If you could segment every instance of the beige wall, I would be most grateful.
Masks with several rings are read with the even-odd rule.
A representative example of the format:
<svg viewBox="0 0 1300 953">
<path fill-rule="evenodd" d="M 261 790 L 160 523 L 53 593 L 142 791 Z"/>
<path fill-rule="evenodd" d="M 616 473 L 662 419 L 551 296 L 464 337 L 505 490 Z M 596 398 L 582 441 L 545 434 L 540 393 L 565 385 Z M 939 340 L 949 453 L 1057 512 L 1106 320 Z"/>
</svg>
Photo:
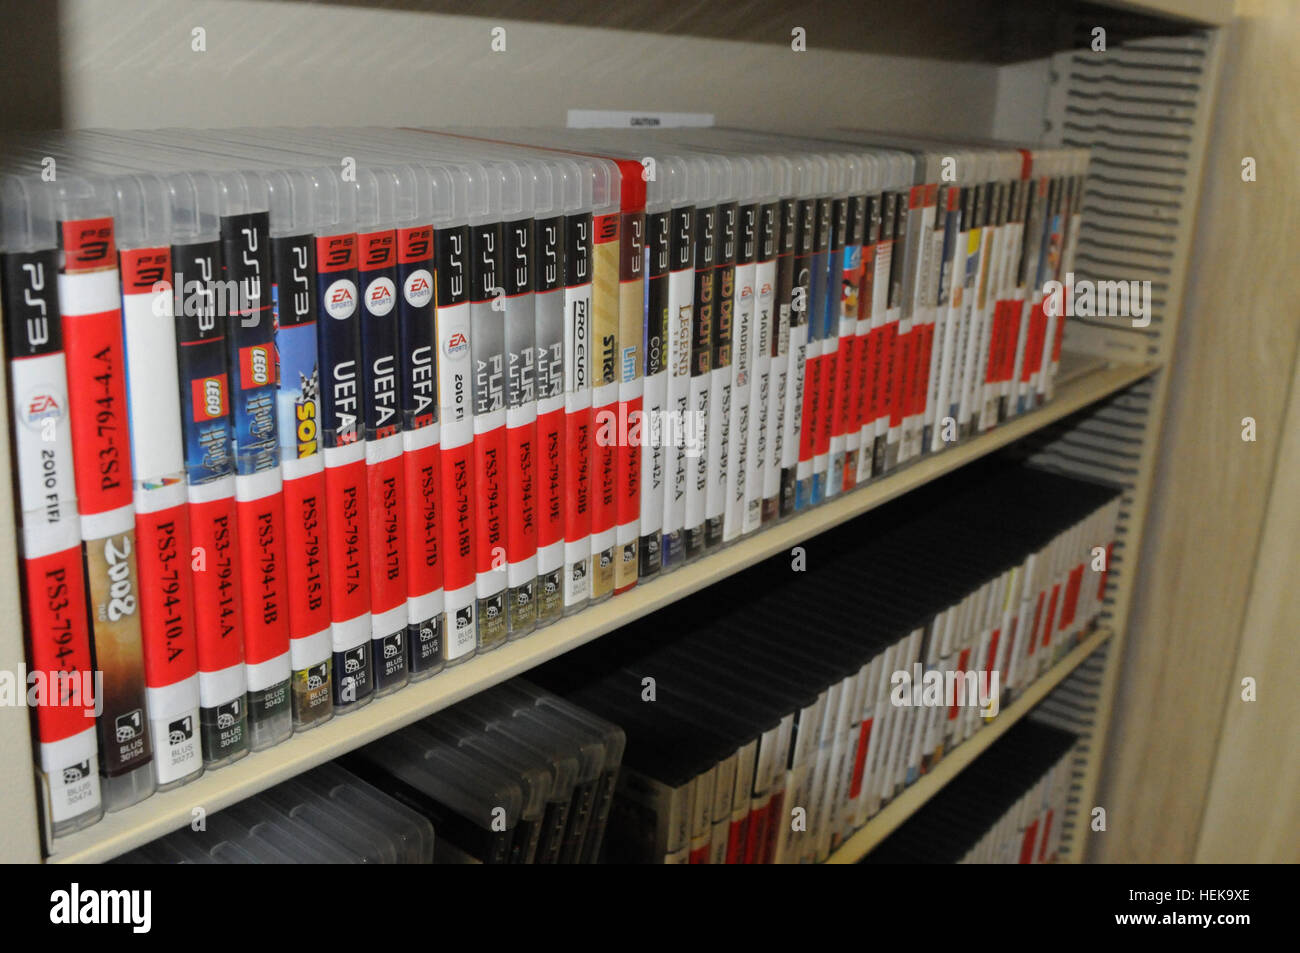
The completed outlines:
<svg viewBox="0 0 1300 953">
<path fill-rule="evenodd" d="M 1297 511 L 1300 414 L 1294 393 L 1300 314 L 1294 295 L 1300 183 L 1293 170 L 1300 140 L 1300 6 L 1289 0 L 1241 0 L 1238 20 L 1229 30 L 1205 170 L 1185 307 L 1169 371 L 1170 389 L 1119 685 L 1097 803 L 1107 809 L 1108 831 L 1089 835 L 1089 860 L 1115 862 L 1251 859 L 1300 860 L 1300 780 L 1295 756 L 1300 725 L 1300 697 L 1295 690 L 1300 632 L 1300 555 Z M 1249 674 L 1259 680 L 1259 701 L 1240 701 L 1240 679 Z M 1242 182 L 1242 157 L 1257 159 L 1258 181 Z M 1242 417 L 1257 421 L 1257 442 L 1242 442 Z"/>
</svg>

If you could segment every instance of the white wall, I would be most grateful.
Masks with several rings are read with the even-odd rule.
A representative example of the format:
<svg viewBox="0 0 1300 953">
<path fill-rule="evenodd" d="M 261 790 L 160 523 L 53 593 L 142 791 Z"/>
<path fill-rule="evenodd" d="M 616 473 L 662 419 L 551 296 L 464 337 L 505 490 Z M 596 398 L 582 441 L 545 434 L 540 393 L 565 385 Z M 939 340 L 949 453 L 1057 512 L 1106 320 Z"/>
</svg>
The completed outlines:
<svg viewBox="0 0 1300 953">
<path fill-rule="evenodd" d="M 790 50 L 789 29 L 777 18 L 735 41 L 663 32 L 636 32 L 429 12 L 255 0 L 61 0 L 64 124 L 69 127 L 231 126 L 245 124 L 563 124 L 568 108 L 637 109 L 713 112 L 719 123 L 808 128 L 848 125 L 988 135 L 999 73 L 992 65 L 825 49 L 812 30 L 805 53 Z M 506 52 L 491 51 L 492 28 L 505 28 Z M 206 53 L 191 50 L 194 28 L 206 30 Z"/>
</svg>

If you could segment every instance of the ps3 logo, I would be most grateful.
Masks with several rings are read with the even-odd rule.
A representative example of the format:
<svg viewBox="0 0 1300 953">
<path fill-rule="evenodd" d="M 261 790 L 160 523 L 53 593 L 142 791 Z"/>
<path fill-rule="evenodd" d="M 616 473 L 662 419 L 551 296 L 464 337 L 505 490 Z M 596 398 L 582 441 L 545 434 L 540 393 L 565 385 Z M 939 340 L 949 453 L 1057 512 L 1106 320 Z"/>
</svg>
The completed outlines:
<svg viewBox="0 0 1300 953">
<path fill-rule="evenodd" d="M 372 281 L 367 288 L 366 293 L 367 308 L 373 316 L 380 317 L 386 316 L 393 309 L 395 302 L 395 286 L 393 281 L 386 277 L 379 277 Z"/>
<path fill-rule="evenodd" d="M 444 353 L 450 359 L 457 359 L 466 355 L 469 349 L 469 340 L 464 332 L 457 331 L 450 334 L 444 346 Z"/>
<path fill-rule="evenodd" d="M 431 303 L 433 292 L 433 279 L 429 271 L 425 269 L 416 269 L 405 279 L 403 290 L 405 299 L 411 307 L 423 307 Z"/>
<path fill-rule="evenodd" d="M 334 319 L 343 320 L 352 316 L 356 306 L 356 286 L 350 279 L 338 279 L 329 285 L 324 296 L 324 306 L 327 313 Z"/>
</svg>

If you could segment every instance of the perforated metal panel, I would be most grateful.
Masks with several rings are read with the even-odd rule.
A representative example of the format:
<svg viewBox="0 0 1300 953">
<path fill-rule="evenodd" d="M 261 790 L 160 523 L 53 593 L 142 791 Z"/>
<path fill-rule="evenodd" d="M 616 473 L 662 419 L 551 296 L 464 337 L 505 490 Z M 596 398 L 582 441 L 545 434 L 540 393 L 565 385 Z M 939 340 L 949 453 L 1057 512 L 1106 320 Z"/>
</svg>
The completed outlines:
<svg viewBox="0 0 1300 953">
<path fill-rule="evenodd" d="M 1090 148 L 1091 162 L 1084 195 L 1083 222 L 1073 268 L 1076 281 L 1150 281 L 1150 324 L 1134 328 L 1131 318 L 1074 316 L 1066 325 L 1065 347 L 1119 362 L 1168 361 L 1172 353 L 1193 233 L 1203 155 L 1217 75 L 1218 32 L 1197 30 L 1174 36 L 1124 38 L 1124 21 L 1107 21 L 1107 51 L 1091 50 L 1094 23 L 1083 14 L 1073 22 L 1076 51 L 1053 56 L 1048 104 L 1048 142 Z M 1024 449 L 1034 464 L 1121 485 L 1123 501 L 1101 622 L 1118 633 L 1050 694 L 1033 716 L 1079 733 L 1061 850 L 1064 859 L 1082 860 L 1123 644 L 1129 598 L 1138 569 L 1137 559 L 1165 393 L 1165 375 L 1158 373 L 1088 410 L 1031 436 Z"/>
</svg>

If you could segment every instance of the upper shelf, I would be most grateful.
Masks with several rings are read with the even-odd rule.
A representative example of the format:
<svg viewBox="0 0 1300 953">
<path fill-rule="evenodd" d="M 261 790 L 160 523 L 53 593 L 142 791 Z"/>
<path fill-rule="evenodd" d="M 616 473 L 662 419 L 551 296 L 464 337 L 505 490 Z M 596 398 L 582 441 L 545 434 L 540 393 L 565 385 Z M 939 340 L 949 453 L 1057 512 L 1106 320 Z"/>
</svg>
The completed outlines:
<svg viewBox="0 0 1300 953">
<path fill-rule="evenodd" d="M 213 812 L 380 737 L 602 635 L 914 489 L 1141 380 L 1156 369 L 1154 365 L 1103 366 L 1098 360 L 1065 354 L 1052 403 L 936 455 L 927 456 L 900 471 L 758 533 L 686 567 L 563 620 L 543 630 L 420 682 L 306 733 L 298 734 L 272 749 L 251 754 L 239 762 L 210 773 L 179 789 L 157 794 L 142 803 L 110 815 L 88 829 L 57 840 L 51 862 L 95 862 L 107 860 L 189 823 L 196 807 Z"/>
</svg>

